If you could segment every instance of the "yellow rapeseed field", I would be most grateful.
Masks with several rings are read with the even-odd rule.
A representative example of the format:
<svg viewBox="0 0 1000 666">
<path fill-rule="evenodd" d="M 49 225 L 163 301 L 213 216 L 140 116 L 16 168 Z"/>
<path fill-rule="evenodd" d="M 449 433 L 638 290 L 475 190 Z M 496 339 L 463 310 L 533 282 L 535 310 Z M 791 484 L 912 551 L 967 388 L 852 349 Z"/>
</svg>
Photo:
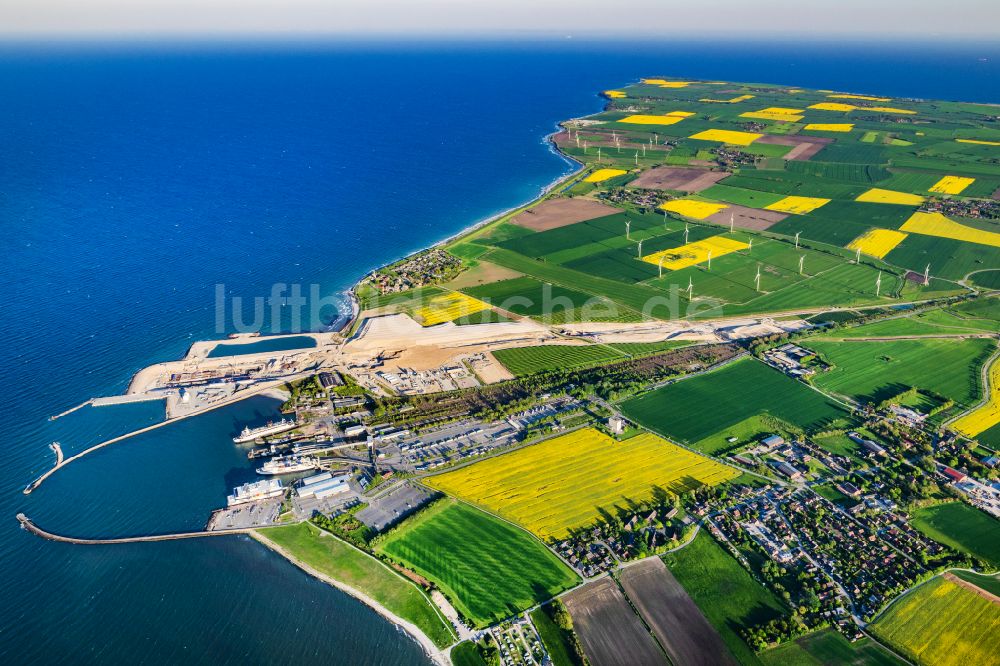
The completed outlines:
<svg viewBox="0 0 1000 666">
<path fill-rule="evenodd" d="M 660 209 L 680 214 L 695 219 L 702 220 L 728 207 L 724 204 L 707 202 L 687 199 L 679 199 L 665 202 L 659 206 Z"/>
<path fill-rule="evenodd" d="M 736 145 L 747 146 L 763 136 L 763 134 L 730 130 L 714 129 L 710 129 L 695 134 L 689 137 L 696 140 L 713 141 Z"/>
<path fill-rule="evenodd" d="M 802 110 L 790 109 L 782 109 L 778 107 L 771 107 L 764 110 L 747 112 L 740 114 L 740 117 L 755 119 L 772 120 L 783 122 L 797 122 L 803 119 Z"/>
<path fill-rule="evenodd" d="M 455 291 L 430 298 L 426 305 L 416 310 L 416 316 L 423 326 L 430 326 L 446 322 L 489 309 L 489 305 L 477 299 Z"/>
<path fill-rule="evenodd" d="M 617 121 L 622 123 L 637 124 L 671 125 L 682 121 L 685 117 L 671 114 L 659 115 L 653 115 L 637 114 L 628 116 Z"/>
<path fill-rule="evenodd" d="M 975 181 L 974 178 L 954 176 L 945 176 L 928 190 L 931 192 L 956 195 L 960 193 Z"/>
<path fill-rule="evenodd" d="M 705 103 L 737 103 L 748 100 L 754 98 L 754 95 L 742 95 L 726 100 L 719 100 L 717 99 L 703 98 L 698 101 Z"/>
<path fill-rule="evenodd" d="M 932 213 L 916 212 L 900 227 L 901 231 L 938 237 L 996 247 L 1000 247 L 1000 233 L 983 230 L 956 222 L 939 213 Z"/>
<path fill-rule="evenodd" d="M 959 432 L 971 438 L 1000 423 L 1000 361 L 994 361 L 989 371 L 989 382 L 990 392 L 989 399 L 985 403 L 953 422 L 952 427 Z"/>
<path fill-rule="evenodd" d="M 675 248 L 665 250 L 645 256 L 642 260 L 648 263 L 659 266 L 662 258 L 662 267 L 671 270 L 678 270 L 702 263 L 707 261 L 710 252 L 713 259 L 723 256 L 736 251 L 748 248 L 749 244 L 722 236 L 715 236 Z"/>
<path fill-rule="evenodd" d="M 624 98 L 627 96 L 625 92 L 616 90 L 609 90 L 602 93 L 607 97 L 613 99 L 617 99 Z"/>
<path fill-rule="evenodd" d="M 885 102 L 891 101 L 891 98 L 868 96 L 864 95 L 846 94 L 831 94 L 827 97 L 841 99 L 854 99 L 872 101 Z"/>
<path fill-rule="evenodd" d="M 855 201 L 862 202 L 888 204 L 911 205 L 919 205 L 924 202 L 925 198 L 919 195 L 899 192 L 877 188 L 872 188 L 857 197 Z"/>
<path fill-rule="evenodd" d="M 651 498 L 656 487 L 676 494 L 698 485 L 717 485 L 738 475 L 736 470 L 672 444 L 657 436 L 645 433 L 620 442 L 592 428 L 586 428 L 551 439 L 457 470 L 428 478 L 427 484 L 443 492 L 476 504 L 519 524 L 545 540 L 563 538 L 572 530 L 588 526 L 600 519 L 602 510 L 614 513 L 617 507 L 626 507 L 630 501 L 641 502 Z"/>
<path fill-rule="evenodd" d="M 860 249 L 863 254 L 882 259 L 909 235 L 894 230 L 875 228 L 864 233 L 849 243 L 846 247 L 852 250 Z"/>
<path fill-rule="evenodd" d="M 983 140 L 967 139 L 958 139 L 954 140 L 961 143 L 983 145 L 994 146 L 1000 146 L 1000 142 Z"/>
<path fill-rule="evenodd" d="M 646 84 L 655 85 L 666 88 L 683 88 L 689 86 L 691 82 L 681 81 L 670 81 L 663 79 L 642 79 L 642 82 Z"/>
<path fill-rule="evenodd" d="M 596 170 L 585 178 L 583 182 L 588 182 L 595 183 L 604 181 L 627 173 L 627 171 L 618 169 L 606 168 Z"/>
<path fill-rule="evenodd" d="M 796 214 L 806 214 L 830 202 L 830 199 L 817 197 L 789 196 L 765 207 L 765 209 L 781 212 Z"/>
<path fill-rule="evenodd" d="M 810 109 L 832 111 L 849 112 L 855 110 L 857 107 L 853 105 L 849 104 L 833 102 L 822 102 L 820 103 L 814 104 L 807 107 Z"/>
<path fill-rule="evenodd" d="M 849 132 L 853 130 L 854 125 L 850 123 L 811 123 L 804 126 L 805 130 L 823 131 L 836 132 Z"/>
</svg>

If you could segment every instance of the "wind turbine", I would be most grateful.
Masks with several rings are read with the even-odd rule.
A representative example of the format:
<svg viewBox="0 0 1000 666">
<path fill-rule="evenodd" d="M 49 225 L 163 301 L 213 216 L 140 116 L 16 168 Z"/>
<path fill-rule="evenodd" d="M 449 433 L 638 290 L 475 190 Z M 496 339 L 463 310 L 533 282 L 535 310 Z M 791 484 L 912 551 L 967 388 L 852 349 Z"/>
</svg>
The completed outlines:
<svg viewBox="0 0 1000 666">
<path fill-rule="evenodd" d="M 626 236 L 627 240 L 630 240 L 630 227 L 631 223 L 629 219 L 626 219 L 625 223 L 626 229 Z"/>
<path fill-rule="evenodd" d="M 646 148 L 645 144 L 642 144 L 642 152 L 644 158 L 646 155 Z"/>
<path fill-rule="evenodd" d="M 583 144 L 584 153 L 586 154 L 587 150 L 587 141 L 584 141 Z"/>
<path fill-rule="evenodd" d="M 799 265 L 799 275 L 803 274 L 803 267 L 805 256 L 806 255 L 802 255 L 800 256 Z"/>
<path fill-rule="evenodd" d="M 662 253 L 658 261 L 658 263 L 659 277 L 662 278 L 662 268 L 664 259 L 666 255 Z"/>
<path fill-rule="evenodd" d="M 730 232 L 732 233 L 734 230 L 734 213 L 731 212 L 730 219 Z"/>
<path fill-rule="evenodd" d="M 580 145 L 580 140 L 578 132 L 577 132 L 575 136 L 576 145 L 579 149 Z"/>
<path fill-rule="evenodd" d="M 707 259 L 707 270 L 711 271 L 711 266 L 712 252 L 711 250 L 708 250 Z"/>
<path fill-rule="evenodd" d="M 750 254 L 752 250 L 752 245 L 753 241 L 752 237 L 748 239 L 748 246 L 747 251 L 748 249 L 748 254 Z"/>
<path fill-rule="evenodd" d="M 663 210 L 664 225 L 665 229 L 668 227 L 668 218 L 667 211 Z"/>
<path fill-rule="evenodd" d="M 685 245 L 688 244 L 689 231 L 689 227 L 688 223 L 685 223 L 684 238 Z"/>
<path fill-rule="evenodd" d="M 801 232 L 797 232 L 795 235 L 795 248 L 798 249 L 799 247 L 799 237 Z"/>
<path fill-rule="evenodd" d="M 639 239 L 638 244 L 638 258 L 642 260 L 642 245 L 643 241 Z"/>
<path fill-rule="evenodd" d="M 861 249 L 860 247 L 857 248 L 856 259 L 856 263 L 860 263 Z"/>
<path fill-rule="evenodd" d="M 755 279 L 755 287 L 757 292 L 760 292 L 760 283 L 761 275 L 760 270 L 760 266 L 758 263 Z"/>
<path fill-rule="evenodd" d="M 689 301 L 693 299 L 693 284 L 692 279 L 689 275 L 689 284 L 687 289 L 688 295 L 688 299 Z"/>
<path fill-rule="evenodd" d="M 638 158 L 639 154 L 638 149 L 635 154 L 635 165 L 638 166 Z"/>
<path fill-rule="evenodd" d="M 924 283 L 923 281 L 924 286 L 930 285 L 929 284 L 929 276 L 930 264 L 927 264 L 924 274 Z"/>
<path fill-rule="evenodd" d="M 601 149 L 602 148 L 598 147 L 597 157 L 597 161 L 600 161 L 601 159 Z"/>
<path fill-rule="evenodd" d="M 881 271 L 879 271 L 876 282 L 876 294 L 877 298 L 880 294 L 881 280 Z"/>
</svg>

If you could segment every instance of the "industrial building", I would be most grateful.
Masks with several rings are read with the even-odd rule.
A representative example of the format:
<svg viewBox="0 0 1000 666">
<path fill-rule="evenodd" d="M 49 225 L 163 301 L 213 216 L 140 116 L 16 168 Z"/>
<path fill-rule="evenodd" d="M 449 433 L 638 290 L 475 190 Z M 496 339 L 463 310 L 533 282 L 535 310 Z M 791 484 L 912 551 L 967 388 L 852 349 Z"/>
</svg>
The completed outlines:
<svg viewBox="0 0 1000 666">
<path fill-rule="evenodd" d="M 322 473 L 303 479 L 297 489 L 298 498 L 309 498 L 322 499 L 334 495 L 350 491 L 349 481 L 351 477 L 347 474 L 334 475 L 329 472 Z"/>
</svg>

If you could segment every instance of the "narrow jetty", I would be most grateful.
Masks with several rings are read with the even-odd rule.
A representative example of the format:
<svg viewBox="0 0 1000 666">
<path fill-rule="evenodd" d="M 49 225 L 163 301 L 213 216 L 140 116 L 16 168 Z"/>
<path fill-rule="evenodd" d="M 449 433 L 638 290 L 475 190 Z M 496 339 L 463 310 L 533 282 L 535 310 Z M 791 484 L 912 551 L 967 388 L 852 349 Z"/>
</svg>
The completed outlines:
<svg viewBox="0 0 1000 666">
<path fill-rule="evenodd" d="M 79 404 L 58 414 L 50 416 L 49 419 L 50 421 L 54 421 L 78 410 L 91 404 L 93 399 L 89 399 Z"/>
<path fill-rule="evenodd" d="M 82 545 L 105 545 L 176 540 L 216 536 L 224 536 L 236 534 L 248 534 L 253 530 L 240 528 L 224 530 L 188 532 L 169 534 L 99 539 L 79 538 L 60 535 L 49 532 L 39 527 L 23 513 L 18 513 L 17 518 L 22 528 L 42 538 L 53 541 Z"/>
</svg>

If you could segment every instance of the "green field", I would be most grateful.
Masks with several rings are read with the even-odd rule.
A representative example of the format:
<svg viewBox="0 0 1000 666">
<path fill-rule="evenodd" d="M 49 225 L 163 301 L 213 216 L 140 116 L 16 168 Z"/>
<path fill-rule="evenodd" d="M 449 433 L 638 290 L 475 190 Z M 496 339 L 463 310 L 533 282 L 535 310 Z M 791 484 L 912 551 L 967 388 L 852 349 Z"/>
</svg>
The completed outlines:
<svg viewBox="0 0 1000 666">
<path fill-rule="evenodd" d="M 766 651 L 759 655 L 761 661 L 767 666 L 826 666 L 835 664 L 839 666 L 903 666 L 905 663 L 867 637 L 851 643 L 835 629 L 824 629 L 798 638 Z"/>
<path fill-rule="evenodd" d="M 975 404 L 981 393 L 979 385 L 982 365 L 995 349 L 995 342 L 987 339 L 944 339 L 873 341 L 838 341 L 814 339 L 807 343 L 808 347 L 820 353 L 823 358 L 834 366 L 831 370 L 813 376 L 813 383 L 822 389 L 851 397 L 862 402 L 878 403 L 912 387 L 931 391 L 967 406 Z"/>
<path fill-rule="evenodd" d="M 546 605 L 535 609 L 530 613 L 530 618 L 554 666 L 580 666 L 581 662 L 571 642 L 572 638 L 571 634 L 557 625 L 549 615 L 550 606 Z"/>
<path fill-rule="evenodd" d="M 911 520 L 914 527 L 936 540 L 960 551 L 968 553 L 986 562 L 994 569 L 1000 569 L 1000 521 L 961 501 L 916 509 Z"/>
<path fill-rule="evenodd" d="M 323 532 L 311 524 L 302 524 L 262 529 L 261 534 L 278 545 L 291 555 L 314 569 L 371 597 L 397 615 L 415 624 L 440 648 L 454 643 L 455 637 L 450 624 L 442 617 L 436 607 L 419 588 L 374 558 Z"/>
<path fill-rule="evenodd" d="M 920 666 L 959 666 L 996 663 L 996 636 L 1000 629 L 1000 606 L 955 583 L 940 577 L 935 577 L 894 602 L 869 628 L 874 635 Z"/>
<path fill-rule="evenodd" d="M 1000 575 L 996 574 L 990 575 L 983 575 L 961 570 L 952 570 L 950 573 L 991 593 L 1000 596 Z"/>
<path fill-rule="evenodd" d="M 693 443 L 729 428 L 752 416 L 765 413 L 807 431 L 814 430 L 836 421 L 843 421 L 850 416 L 843 406 L 804 385 L 753 359 L 742 359 L 710 373 L 682 380 L 623 403 L 622 408 L 626 416 L 647 427 L 670 437 Z"/>
<path fill-rule="evenodd" d="M 579 346 L 563 345 L 542 345 L 540 346 L 511 348 L 494 351 L 494 355 L 513 375 L 523 375 L 541 372 L 595 365 L 626 357 L 621 353 L 604 345 Z"/>
<path fill-rule="evenodd" d="M 785 615 L 787 611 L 784 605 L 775 595 L 755 581 L 746 570 L 705 531 L 701 531 L 690 545 L 662 557 L 668 567 L 719 633 L 734 656 L 745 666 L 763 663 L 739 635 L 740 628 L 757 625 Z"/>
<path fill-rule="evenodd" d="M 376 546 L 377 551 L 414 570 L 437 584 L 460 612 L 476 626 L 486 626 L 520 612 L 576 584 L 578 577 L 531 535 L 471 506 L 451 500 L 444 500 L 417 514 L 386 535 Z"/>
<path fill-rule="evenodd" d="M 449 655 L 453 666 L 488 666 L 486 662 L 481 655 L 477 646 L 470 640 L 466 640 L 453 647 Z"/>
</svg>

